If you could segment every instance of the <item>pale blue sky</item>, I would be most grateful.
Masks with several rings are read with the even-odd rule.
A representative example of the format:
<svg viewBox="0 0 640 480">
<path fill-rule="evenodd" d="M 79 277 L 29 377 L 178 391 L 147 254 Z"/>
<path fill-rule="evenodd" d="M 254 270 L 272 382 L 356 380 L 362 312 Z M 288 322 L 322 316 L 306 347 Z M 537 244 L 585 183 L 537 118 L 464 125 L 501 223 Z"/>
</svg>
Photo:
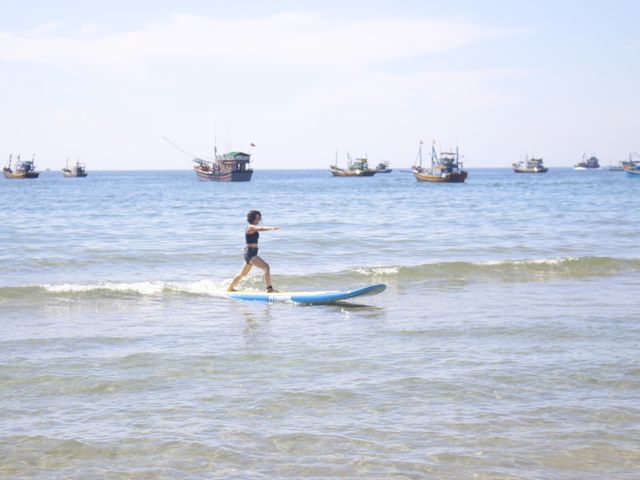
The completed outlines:
<svg viewBox="0 0 640 480">
<path fill-rule="evenodd" d="M 597 155 L 603 164 L 624 160 L 631 151 L 639 151 L 640 79 L 640 9 L 634 1 L 484 1 L 431 2 L 427 1 L 342 2 L 334 1 L 181 1 L 129 2 L 36 1 L 24 2 L 0 0 L 0 156 L 35 154 L 39 167 L 57 169 L 78 156 L 92 169 L 190 169 L 191 161 L 162 140 L 163 135 L 199 155 L 210 155 L 216 135 L 218 148 L 246 150 L 254 142 L 254 168 L 326 168 L 339 150 L 342 163 L 348 151 L 354 156 L 368 154 L 370 161 L 388 160 L 398 169 L 414 162 L 420 139 L 446 147 L 458 145 L 468 167 L 508 166 L 526 154 L 542 156 L 550 167 L 574 165 L 584 153 Z"/>
</svg>

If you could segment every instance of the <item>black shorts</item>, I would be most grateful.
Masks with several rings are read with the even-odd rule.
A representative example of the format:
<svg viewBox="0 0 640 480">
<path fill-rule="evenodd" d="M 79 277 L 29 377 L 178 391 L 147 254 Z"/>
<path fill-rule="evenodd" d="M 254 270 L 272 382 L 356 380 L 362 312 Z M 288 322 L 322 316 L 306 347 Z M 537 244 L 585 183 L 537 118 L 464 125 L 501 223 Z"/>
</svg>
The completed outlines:
<svg viewBox="0 0 640 480">
<path fill-rule="evenodd" d="M 256 247 L 245 247 L 244 259 L 247 264 L 250 264 L 251 259 L 257 256 L 258 252 L 258 248 Z"/>
</svg>

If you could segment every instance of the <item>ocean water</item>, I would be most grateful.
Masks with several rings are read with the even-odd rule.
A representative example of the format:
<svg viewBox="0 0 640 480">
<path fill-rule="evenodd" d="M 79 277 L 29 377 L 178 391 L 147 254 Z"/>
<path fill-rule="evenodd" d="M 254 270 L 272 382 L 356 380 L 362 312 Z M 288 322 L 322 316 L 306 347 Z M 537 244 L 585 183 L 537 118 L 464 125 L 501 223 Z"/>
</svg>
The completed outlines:
<svg viewBox="0 0 640 480">
<path fill-rule="evenodd" d="M 65 178 L 51 171 L 32 181 L 0 180 L 0 478 L 240 478 L 636 479 L 640 470 L 640 214 L 637 207 L 640 180 L 619 172 L 552 169 L 545 175 L 517 175 L 506 169 L 473 169 L 463 185 L 424 184 L 402 171 L 366 178 L 332 178 L 327 171 L 257 171 L 250 183 L 213 183 L 198 181 L 192 172 L 91 172 L 86 179 Z M 263 224 L 279 226 L 282 230 L 260 234 L 260 255 L 271 264 L 274 286 L 280 290 L 349 288 L 379 281 L 389 284 L 385 293 L 340 305 L 308 306 L 231 301 L 221 293 L 241 267 L 246 213 L 251 208 L 262 210 Z M 260 272 L 253 272 L 242 287 L 263 289 Z"/>
</svg>

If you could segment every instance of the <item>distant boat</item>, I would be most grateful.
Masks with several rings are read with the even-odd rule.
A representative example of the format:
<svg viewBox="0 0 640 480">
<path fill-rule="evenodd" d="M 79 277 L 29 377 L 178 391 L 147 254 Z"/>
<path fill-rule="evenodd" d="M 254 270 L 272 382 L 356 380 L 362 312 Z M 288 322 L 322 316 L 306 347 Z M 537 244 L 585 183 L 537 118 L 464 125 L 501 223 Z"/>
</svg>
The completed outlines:
<svg viewBox="0 0 640 480">
<path fill-rule="evenodd" d="M 574 166 L 574 169 L 579 170 L 595 169 L 599 169 L 600 167 L 597 157 L 593 156 L 587 159 L 586 160 L 584 154 L 583 156 L 583 160 Z"/>
<path fill-rule="evenodd" d="M 521 161 L 517 163 L 513 163 L 512 165 L 515 173 L 546 173 L 549 169 L 543 165 L 543 159 L 541 158 L 538 159 L 534 158 L 529 159 L 528 156 L 526 159 Z"/>
<path fill-rule="evenodd" d="M 36 178 L 40 175 L 35 169 L 35 154 L 32 158 L 32 160 L 24 161 L 20 160 L 20 155 L 17 156 L 15 168 L 13 170 L 11 165 L 12 161 L 12 155 L 10 155 L 8 163 L 3 168 L 3 174 L 6 179 L 21 179 Z"/>
<path fill-rule="evenodd" d="M 250 181 L 254 170 L 250 168 L 250 154 L 232 151 L 225 154 L 217 154 L 217 149 L 214 149 L 214 160 L 210 161 L 199 158 L 194 158 L 192 162 L 196 163 L 194 170 L 198 178 L 207 180 L 227 182 L 239 182 Z"/>
<path fill-rule="evenodd" d="M 223 154 L 218 154 L 216 145 L 214 142 L 214 156 L 213 160 L 209 160 L 198 157 L 179 146 L 166 137 L 163 137 L 164 140 L 178 150 L 192 157 L 192 161 L 197 165 L 193 167 L 198 179 L 225 182 L 243 182 L 250 181 L 254 170 L 250 166 L 251 155 L 240 151 L 233 151 Z M 249 146 L 256 147 L 252 142 Z"/>
<path fill-rule="evenodd" d="M 607 168 L 610 171 L 623 171 L 624 169 L 624 162 L 617 162 L 619 163 L 615 165 L 613 164 L 609 164 Z"/>
<path fill-rule="evenodd" d="M 379 163 L 376 168 L 376 173 L 391 173 L 393 169 L 389 168 L 389 161 L 384 161 Z"/>
<path fill-rule="evenodd" d="M 463 165 L 460 161 L 457 146 L 455 153 L 451 152 L 441 152 L 439 158 L 436 153 L 434 144 L 432 146 L 431 165 L 429 169 L 422 168 L 422 142 L 420 142 L 419 153 L 419 165 L 413 165 L 412 172 L 417 181 L 422 182 L 449 183 L 463 183 L 466 179 L 468 175 L 467 171 L 463 170 Z"/>
<path fill-rule="evenodd" d="M 631 162 L 633 163 L 623 166 L 623 170 L 629 174 L 636 175 L 640 175 L 640 162 Z"/>
<path fill-rule="evenodd" d="M 357 158 L 353 162 L 348 154 L 348 164 L 346 170 L 337 166 L 337 153 L 336 155 L 336 161 L 334 165 L 330 165 L 330 170 L 333 176 L 340 177 L 369 177 L 374 175 L 379 171 L 369 168 L 367 157 L 361 158 Z"/>
<path fill-rule="evenodd" d="M 629 154 L 629 158 L 627 161 L 623 161 L 619 162 L 615 169 L 610 165 L 608 170 L 627 171 L 632 171 L 636 169 L 636 167 L 640 167 L 640 154 L 633 152 Z"/>
<path fill-rule="evenodd" d="M 66 177 L 85 177 L 89 174 L 86 172 L 86 168 L 84 164 L 81 164 L 79 160 L 76 161 L 76 164 L 69 168 L 68 159 L 67 159 L 65 168 L 62 169 L 63 175 Z"/>
</svg>

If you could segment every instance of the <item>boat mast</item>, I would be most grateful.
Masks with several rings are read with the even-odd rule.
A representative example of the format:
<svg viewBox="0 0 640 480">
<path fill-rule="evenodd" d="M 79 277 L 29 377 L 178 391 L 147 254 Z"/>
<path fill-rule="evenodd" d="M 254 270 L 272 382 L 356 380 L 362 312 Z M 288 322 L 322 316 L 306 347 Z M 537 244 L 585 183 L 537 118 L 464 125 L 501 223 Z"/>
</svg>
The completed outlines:
<svg viewBox="0 0 640 480">
<path fill-rule="evenodd" d="M 214 125 L 214 160 L 218 159 L 217 158 L 217 129 Z"/>
<path fill-rule="evenodd" d="M 437 163 L 438 160 L 437 155 L 435 149 L 435 142 L 433 142 L 432 145 L 432 151 L 431 162 L 432 166 Z"/>
</svg>

